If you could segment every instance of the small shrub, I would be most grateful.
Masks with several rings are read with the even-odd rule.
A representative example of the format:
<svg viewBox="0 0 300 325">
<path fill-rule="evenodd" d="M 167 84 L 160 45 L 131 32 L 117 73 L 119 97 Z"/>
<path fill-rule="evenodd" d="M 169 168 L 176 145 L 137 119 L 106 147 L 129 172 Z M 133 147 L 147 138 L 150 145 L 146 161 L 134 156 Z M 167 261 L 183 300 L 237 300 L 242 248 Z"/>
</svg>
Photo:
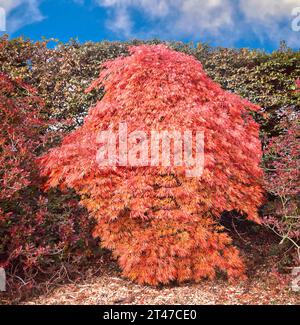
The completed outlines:
<svg viewBox="0 0 300 325">
<path fill-rule="evenodd" d="M 43 193 L 43 180 L 40 178 L 36 162 L 37 157 L 48 143 L 47 122 L 41 118 L 43 108 L 43 104 L 33 89 L 19 80 L 13 80 L 6 75 L 0 73 L 0 118 L 1 122 L 0 137 L 0 266 L 5 268 L 8 274 L 9 287 L 12 291 L 20 287 L 32 287 L 38 274 L 42 272 L 53 272 L 61 266 L 62 261 L 78 263 L 91 253 L 90 236 L 93 222 L 89 219 L 84 208 L 79 206 L 75 196 L 71 193 L 62 194 L 51 191 L 47 195 Z"/>
<path fill-rule="evenodd" d="M 278 235 L 282 238 L 282 242 L 289 241 L 297 248 L 298 254 L 298 262 L 300 262 L 300 178 L 300 116 L 299 111 L 292 109 L 285 110 L 281 113 L 281 122 L 278 127 L 280 135 L 271 139 L 265 151 L 265 167 L 266 171 L 265 178 L 266 189 L 273 197 L 266 210 L 265 224 L 270 228 Z"/>
</svg>

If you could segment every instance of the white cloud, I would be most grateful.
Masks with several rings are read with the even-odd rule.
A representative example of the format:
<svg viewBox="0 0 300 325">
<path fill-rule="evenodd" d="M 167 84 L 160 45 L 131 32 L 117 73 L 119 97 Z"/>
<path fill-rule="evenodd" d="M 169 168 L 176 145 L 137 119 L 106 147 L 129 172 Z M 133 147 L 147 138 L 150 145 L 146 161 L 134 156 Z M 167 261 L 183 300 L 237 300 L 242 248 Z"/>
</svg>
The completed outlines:
<svg viewBox="0 0 300 325">
<path fill-rule="evenodd" d="M 233 22 L 234 12 L 233 7 L 230 0 L 212 0 L 208 1 L 190 0 L 182 0 L 179 9 L 179 18 L 175 25 L 177 33 L 181 31 L 187 35 L 193 35 L 201 33 L 205 33 L 209 32 L 216 35 L 221 34 L 225 30 L 233 27 Z"/>
<path fill-rule="evenodd" d="M 205 32 L 209 30 L 218 33 L 221 28 L 230 26 L 232 23 L 232 7 L 229 0 L 141 0 L 96 0 L 97 4 L 101 6 L 112 10 L 111 16 L 108 25 L 113 30 L 122 31 L 128 35 L 135 36 L 134 26 L 134 22 L 131 14 L 133 10 L 137 10 L 145 14 L 149 20 L 156 21 L 156 28 L 148 33 L 151 35 L 157 33 L 175 37 L 179 34 L 184 34 L 187 36 L 195 35 L 196 31 L 198 33 Z M 127 23 L 123 25 L 123 29 L 119 27 L 120 16 L 124 16 Z"/>
<path fill-rule="evenodd" d="M 39 7 L 41 0 L 0 0 L 0 6 L 5 10 L 6 14 L 7 28 L 7 32 L 11 33 L 11 34 L 15 32 L 19 29 L 26 25 L 32 24 L 32 23 L 40 21 L 44 18 L 42 14 L 39 9 Z"/>
<path fill-rule="evenodd" d="M 130 16 L 126 10 L 122 9 L 121 9 L 116 12 L 114 19 L 112 20 L 114 21 L 108 21 L 107 23 L 107 27 L 111 30 L 116 33 L 122 33 L 125 37 L 130 37 L 133 26 Z"/>
<path fill-rule="evenodd" d="M 21 0 L 0 0 L 0 7 L 2 7 L 9 15 L 10 11 L 19 6 L 22 2 Z"/>
<path fill-rule="evenodd" d="M 227 43 L 231 41 L 232 44 L 242 38 L 251 36 L 260 39 L 262 43 L 270 41 L 274 43 L 278 44 L 280 40 L 285 39 L 289 42 L 291 46 L 299 46 L 300 34 L 292 31 L 291 26 L 292 17 L 291 13 L 293 8 L 300 6 L 300 0 L 94 0 L 97 4 L 109 10 L 109 20 L 107 26 L 119 35 L 135 37 L 141 37 L 145 36 L 152 37 L 157 35 L 166 38 L 173 38 L 184 37 L 188 38 L 214 40 L 220 43 L 223 41 Z M 151 30 L 135 27 L 134 12 L 138 11 L 145 16 L 151 23 Z"/>
<path fill-rule="evenodd" d="M 252 30 L 261 41 L 270 40 L 278 44 L 280 40 L 286 40 L 289 46 L 299 47 L 300 41 L 300 34 L 293 31 L 292 28 L 292 12 L 294 8 L 300 6 L 300 0 L 253 0 L 249 1 L 245 0 L 240 0 L 240 9 L 244 16 L 246 24 L 250 26 Z"/>
<path fill-rule="evenodd" d="M 96 0 L 97 3 L 102 6 L 107 7 L 115 7 L 121 9 L 137 8 L 141 10 L 146 10 L 149 15 L 153 17 L 161 17 L 166 16 L 169 12 L 170 7 L 172 7 L 181 1 L 176 0 L 171 1 L 163 0 Z"/>
<path fill-rule="evenodd" d="M 294 8 L 300 5 L 300 1 L 298 0 L 249 0 L 240 0 L 240 7 L 242 11 L 248 19 L 253 20 L 264 23 L 272 21 L 272 22 L 276 22 L 284 18 L 290 17 L 293 9 Z"/>
</svg>

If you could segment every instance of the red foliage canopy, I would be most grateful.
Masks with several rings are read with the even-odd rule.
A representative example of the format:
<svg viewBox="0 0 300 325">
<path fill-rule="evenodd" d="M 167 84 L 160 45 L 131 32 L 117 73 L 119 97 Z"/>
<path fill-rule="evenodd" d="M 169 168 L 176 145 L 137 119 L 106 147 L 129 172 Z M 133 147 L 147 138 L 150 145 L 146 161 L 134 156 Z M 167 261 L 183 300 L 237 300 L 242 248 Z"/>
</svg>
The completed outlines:
<svg viewBox="0 0 300 325">
<path fill-rule="evenodd" d="M 260 165 L 262 155 L 259 137 L 259 127 L 249 113 L 258 110 L 256 106 L 234 94 L 224 91 L 205 74 L 200 63 L 194 58 L 159 45 L 130 47 L 131 56 L 118 58 L 105 64 L 99 77 L 89 89 L 105 86 L 106 93 L 103 99 L 91 108 L 83 126 L 65 138 L 62 146 L 49 152 L 40 162 L 43 174 L 49 177 L 48 187 L 60 186 L 73 188 L 82 196 L 82 202 L 98 221 L 94 234 L 101 238 L 103 246 L 112 250 L 119 262 L 124 275 L 140 283 L 154 284 L 190 280 L 198 281 L 203 277 L 213 278 L 218 270 L 225 271 L 230 279 L 243 276 L 244 268 L 237 249 L 232 246 L 230 237 L 223 232 L 217 221 L 222 212 L 236 210 L 247 215 L 248 219 L 259 222 L 257 211 L 263 197 L 261 184 L 262 172 Z M 150 134 L 151 130 L 167 131 L 201 130 L 205 131 L 205 161 L 204 172 L 201 177 L 186 177 L 184 167 L 133 167 L 99 168 L 96 157 L 99 146 L 97 140 L 98 132 L 109 129 L 117 133 L 121 121 L 127 122 L 129 132 L 141 130 Z"/>
</svg>

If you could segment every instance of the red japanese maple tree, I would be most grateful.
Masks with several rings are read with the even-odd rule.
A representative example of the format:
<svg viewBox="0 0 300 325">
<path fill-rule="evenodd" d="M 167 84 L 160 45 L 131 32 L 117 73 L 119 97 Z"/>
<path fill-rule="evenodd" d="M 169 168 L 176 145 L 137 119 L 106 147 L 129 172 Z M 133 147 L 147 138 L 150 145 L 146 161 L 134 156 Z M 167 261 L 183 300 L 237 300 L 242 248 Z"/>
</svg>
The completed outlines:
<svg viewBox="0 0 300 325">
<path fill-rule="evenodd" d="M 118 260 L 124 275 L 139 283 L 155 285 L 172 281 L 200 280 L 204 278 L 214 278 L 217 271 L 224 271 L 230 279 L 243 277 L 245 269 L 237 249 L 231 245 L 232 240 L 218 223 L 218 219 L 222 212 L 236 210 L 246 215 L 249 220 L 260 222 L 256 209 L 262 202 L 262 172 L 260 165 L 262 155 L 258 124 L 251 117 L 251 111 L 257 111 L 258 107 L 234 94 L 224 91 L 205 74 L 200 63 L 194 58 L 159 45 L 130 47 L 130 55 L 105 63 L 99 77 L 88 90 L 104 86 L 106 91 L 104 98 L 91 108 L 83 126 L 65 138 L 62 146 L 51 151 L 40 160 L 42 173 L 49 177 L 48 187 L 74 188 L 81 196 L 81 202 L 98 221 L 93 235 L 101 238 L 103 246 L 111 250 Z M 142 130 L 148 134 L 153 130 L 203 130 L 205 135 L 205 160 L 204 171 L 201 177 L 187 177 L 184 167 L 134 167 L 130 166 L 99 167 L 96 157 L 99 146 L 97 139 L 100 131 L 109 129 L 117 132 L 120 121 L 128 124 L 128 132 Z"/>
</svg>

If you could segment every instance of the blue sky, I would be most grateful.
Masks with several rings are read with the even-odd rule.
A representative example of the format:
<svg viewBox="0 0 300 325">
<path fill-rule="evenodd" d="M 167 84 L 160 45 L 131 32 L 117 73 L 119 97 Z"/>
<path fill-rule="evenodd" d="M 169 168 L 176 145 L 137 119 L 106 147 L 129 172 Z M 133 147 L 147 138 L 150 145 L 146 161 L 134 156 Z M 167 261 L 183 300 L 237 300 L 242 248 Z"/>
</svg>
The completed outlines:
<svg viewBox="0 0 300 325">
<path fill-rule="evenodd" d="M 270 51 L 278 48 L 280 40 L 286 40 L 289 46 L 295 49 L 299 49 L 300 39 L 300 0 L 0 0 L 0 6 L 6 11 L 6 31 L 12 38 L 22 35 L 37 40 L 43 37 L 50 38 L 56 38 L 64 42 L 72 38 L 77 38 L 82 42 L 90 40 L 94 41 L 107 40 L 147 39 L 158 38 L 165 40 L 192 41 L 204 41 L 216 46 L 261 48 Z"/>
</svg>

